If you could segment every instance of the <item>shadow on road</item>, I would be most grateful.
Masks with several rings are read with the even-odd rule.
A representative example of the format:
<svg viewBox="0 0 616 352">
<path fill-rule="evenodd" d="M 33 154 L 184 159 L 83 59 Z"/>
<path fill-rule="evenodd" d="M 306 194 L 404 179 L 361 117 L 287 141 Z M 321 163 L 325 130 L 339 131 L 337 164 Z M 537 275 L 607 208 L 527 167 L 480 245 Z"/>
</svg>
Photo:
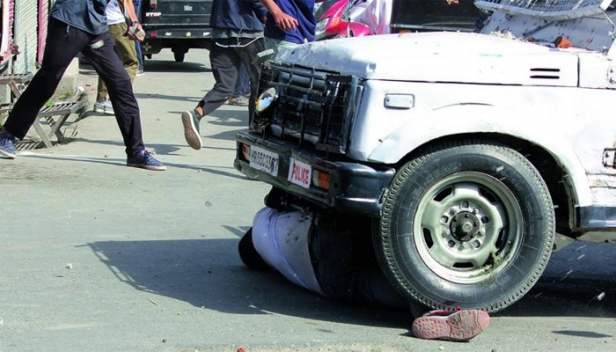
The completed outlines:
<svg viewBox="0 0 616 352">
<path fill-rule="evenodd" d="M 243 266 L 237 253 L 238 240 L 228 239 L 206 240 L 141 241 L 137 242 L 96 242 L 89 245 L 102 262 L 122 281 L 138 290 L 152 293 L 184 301 L 196 306 L 232 314 L 280 314 L 314 319 L 372 326 L 387 326 L 408 328 L 411 318 L 410 314 L 403 314 L 386 309 L 350 307 L 324 298 L 288 283 L 283 277 L 273 272 L 267 273 L 250 270 Z M 540 280 L 536 287 L 515 305 L 493 316 L 571 317 L 606 318 L 616 317 L 616 286 L 610 279 L 585 281 L 574 278 L 567 278 L 554 282 L 555 278 L 548 275 Z M 556 334 L 602 338 L 606 336 L 587 331 L 555 331 Z M 233 229 L 232 233 L 239 237 L 248 229 Z M 601 300 L 596 298 L 603 292 Z"/>
<path fill-rule="evenodd" d="M 166 160 L 160 160 L 166 165 L 168 169 L 184 169 L 197 171 L 227 177 L 238 179 L 244 181 L 251 180 L 244 176 L 234 173 L 235 169 L 231 166 L 227 167 L 209 167 L 201 165 L 197 166 L 197 165 L 173 163 Z M 112 158 L 100 158 L 76 156 L 62 156 L 30 154 L 28 155 L 22 155 L 23 157 L 47 159 L 68 161 L 73 162 L 78 162 L 100 164 L 115 166 L 126 167 L 126 159 Z M 229 172 L 225 171 L 225 169 L 234 171 Z M 156 145 L 152 147 L 156 150 Z"/>
<path fill-rule="evenodd" d="M 174 61 L 168 60 L 153 60 L 145 59 L 144 65 L 145 73 L 152 72 L 174 73 L 181 72 L 211 72 L 211 69 L 206 67 L 203 63 L 189 62 L 185 62 L 179 63 Z M 207 61 L 207 55 L 206 53 L 202 60 Z"/>
<path fill-rule="evenodd" d="M 140 104 L 144 104 L 144 100 L 151 99 L 159 101 L 161 100 L 182 101 L 186 102 L 188 106 L 192 106 L 196 105 L 200 98 L 195 97 L 177 96 L 164 94 L 154 93 L 135 93 L 135 97 L 136 97 Z M 142 116 L 142 118 L 146 117 L 150 116 Z"/>
<path fill-rule="evenodd" d="M 556 283 L 553 278 L 545 277 L 521 300 L 497 315 L 502 316 L 543 316 L 554 317 L 567 316 L 609 318 L 616 318 L 616 288 L 613 282 L 593 280 L 580 280 L 576 279 L 564 280 Z"/>
<path fill-rule="evenodd" d="M 613 337 L 610 335 L 600 333 L 583 331 L 567 330 L 559 330 L 557 331 L 553 331 L 554 334 L 579 337 L 592 338 L 600 338 L 600 339 L 608 337 Z"/>
<path fill-rule="evenodd" d="M 178 63 L 170 60 L 146 60 L 144 63 L 145 72 L 160 72 L 164 73 L 191 72 L 211 72 L 211 69 L 206 67 L 203 63 L 187 62 Z M 80 61 L 80 66 L 79 73 L 83 75 L 97 75 L 97 74 L 92 65 L 86 61 Z M 204 61 L 208 58 L 204 57 Z"/>
<path fill-rule="evenodd" d="M 98 257 L 119 279 L 137 290 L 156 294 L 187 302 L 194 306 L 232 314 L 279 314 L 320 320 L 372 326 L 409 327 L 410 315 L 383 309 L 360 309 L 339 304 L 288 283 L 282 276 L 273 272 L 261 272 L 248 269 L 241 262 L 237 253 L 238 239 L 209 239 L 207 240 L 190 240 L 119 242 L 113 241 L 97 242 L 88 244 Z M 247 228 L 233 231 L 239 238 Z"/>
<path fill-rule="evenodd" d="M 505 316 L 554 316 L 605 317 L 612 318 L 616 317 L 616 272 L 613 265 L 616 254 L 616 246 L 609 244 L 601 244 L 576 242 L 563 250 L 552 254 L 550 261 L 543 275 L 533 289 L 519 302 L 499 314 Z"/>
</svg>

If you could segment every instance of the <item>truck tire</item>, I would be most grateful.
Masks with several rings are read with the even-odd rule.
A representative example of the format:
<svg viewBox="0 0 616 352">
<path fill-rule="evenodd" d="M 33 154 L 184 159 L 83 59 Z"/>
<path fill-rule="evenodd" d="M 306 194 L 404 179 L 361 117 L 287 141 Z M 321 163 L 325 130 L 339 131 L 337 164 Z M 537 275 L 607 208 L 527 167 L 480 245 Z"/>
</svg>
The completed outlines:
<svg viewBox="0 0 616 352">
<path fill-rule="evenodd" d="M 185 58 L 185 53 L 183 52 L 174 52 L 174 56 L 175 62 L 181 63 L 184 62 Z"/>
<path fill-rule="evenodd" d="M 468 141 L 444 144 L 431 149 L 404 165 L 395 176 L 384 203 L 381 218 L 375 221 L 374 242 L 379 263 L 389 281 L 404 297 L 435 309 L 475 308 L 491 312 L 502 310 L 518 300 L 533 287 L 543 272 L 551 254 L 555 233 L 555 217 L 552 201 L 547 187 L 541 176 L 531 163 L 515 150 L 489 142 Z"/>
</svg>

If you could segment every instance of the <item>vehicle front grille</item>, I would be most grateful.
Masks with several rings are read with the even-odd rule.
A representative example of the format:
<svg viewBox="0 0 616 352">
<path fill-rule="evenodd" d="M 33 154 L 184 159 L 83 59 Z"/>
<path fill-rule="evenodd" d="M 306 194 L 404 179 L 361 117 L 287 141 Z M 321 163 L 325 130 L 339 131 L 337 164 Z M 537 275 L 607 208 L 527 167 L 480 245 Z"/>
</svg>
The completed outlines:
<svg viewBox="0 0 616 352">
<path fill-rule="evenodd" d="M 356 77 L 340 75 L 332 72 L 326 72 L 298 66 L 285 66 L 274 64 L 264 66 L 261 77 L 259 91 L 272 87 L 278 88 L 278 100 L 272 111 L 263 113 L 255 117 L 260 124 L 270 126 L 269 131 L 273 136 L 284 139 L 297 141 L 301 145 L 305 143 L 311 143 L 318 150 L 344 154 L 347 147 L 351 122 L 360 89 Z"/>
</svg>

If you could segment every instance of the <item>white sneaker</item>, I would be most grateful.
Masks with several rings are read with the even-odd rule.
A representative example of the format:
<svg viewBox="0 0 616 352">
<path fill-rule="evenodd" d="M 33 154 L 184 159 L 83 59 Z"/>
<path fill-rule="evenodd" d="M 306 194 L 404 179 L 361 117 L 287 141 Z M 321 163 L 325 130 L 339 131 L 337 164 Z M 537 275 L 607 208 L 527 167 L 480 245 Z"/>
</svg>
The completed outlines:
<svg viewBox="0 0 616 352">
<path fill-rule="evenodd" d="M 108 100 L 106 101 L 96 102 L 94 106 L 94 111 L 97 112 L 106 114 L 111 115 L 115 115 L 113 107 L 110 101 Z"/>
</svg>

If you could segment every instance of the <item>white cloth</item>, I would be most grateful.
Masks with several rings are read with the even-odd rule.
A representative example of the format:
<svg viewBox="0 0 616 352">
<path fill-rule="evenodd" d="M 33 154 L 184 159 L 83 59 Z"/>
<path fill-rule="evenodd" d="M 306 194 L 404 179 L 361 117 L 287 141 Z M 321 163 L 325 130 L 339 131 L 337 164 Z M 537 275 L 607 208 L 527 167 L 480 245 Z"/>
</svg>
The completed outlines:
<svg viewBox="0 0 616 352">
<path fill-rule="evenodd" d="M 107 23 L 108 25 L 112 25 L 121 23 L 125 22 L 125 17 L 120 7 L 119 8 L 118 0 L 110 0 L 106 8 L 106 12 L 105 14 L 107 19 Z"/>
<path fill-rule="evenodd" d="M 349 13 L 349 21 L 362 23 L 368 26 L 371 30 L 373 34 L 388 34 L 392 31 L 390 27 L 393 5 L 393 0 L 350 0 L 354 3 Z"/>
<path fill-rule="evenodd" d="M 298 211 L 280 213 L 270 208 L 264 208 L 256 214 L 253 221 L 252 238 L 254 247 L 266 263 L 278 271 L 286 278 L 293 283 L 300 286 L 323 295 L 323 292 L 316 278 L 310 256 L 308 238 L 310 227 L 312 223 L 312 216 Z"/>
</svg>

